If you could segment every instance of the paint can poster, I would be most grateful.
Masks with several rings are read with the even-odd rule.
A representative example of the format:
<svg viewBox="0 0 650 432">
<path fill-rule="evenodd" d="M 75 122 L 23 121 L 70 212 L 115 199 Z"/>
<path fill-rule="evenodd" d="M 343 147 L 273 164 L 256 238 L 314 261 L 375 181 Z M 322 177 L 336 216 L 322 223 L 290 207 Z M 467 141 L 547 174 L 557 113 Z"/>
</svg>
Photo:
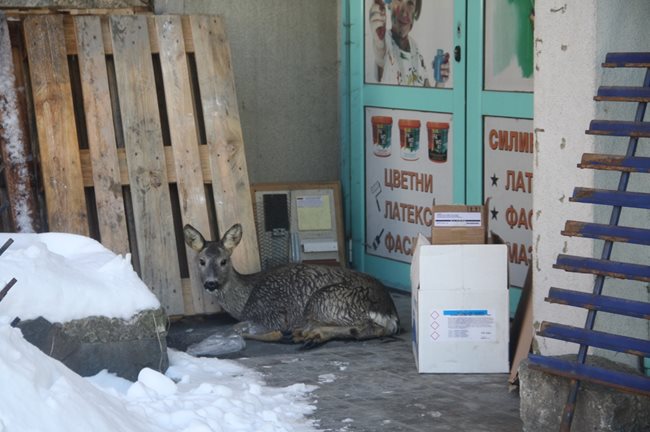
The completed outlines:
<svg viewBox="0 0 650 432">
<path fill-rule="evenodd" d="M 503 238 L 508 246 L 509 270 L 510 286 L 523 287 L 528 266 L 532 264 L 532 250 L 533 200 L 532 196 L 533 182 L 533 154 L 534 138 L 532 120 L 511 118 L 486 117 L 484 121 L 484 198 L 490 198 L 490 207 L 488 211 L 488 228 Z"/>
<path fill-rule="evenodd" d="M 453 88 L 452 74 L 454 23 L 454 0 L 438 0 L 434 2 L 427 0 L 364 0 L 365 82 L 372 83 L 426 87 Z"/>
<path fill-rule="evenodd" d="M 452 118 L 451 114 L 367 107 L 365 111 L 366 219 L 366 253 L 410 264 L 418 232 L 430 239 L 433 214 L 430 208 L 434 204 L 450 204 L 453 198 L 453 149 Z"/>
</svg>

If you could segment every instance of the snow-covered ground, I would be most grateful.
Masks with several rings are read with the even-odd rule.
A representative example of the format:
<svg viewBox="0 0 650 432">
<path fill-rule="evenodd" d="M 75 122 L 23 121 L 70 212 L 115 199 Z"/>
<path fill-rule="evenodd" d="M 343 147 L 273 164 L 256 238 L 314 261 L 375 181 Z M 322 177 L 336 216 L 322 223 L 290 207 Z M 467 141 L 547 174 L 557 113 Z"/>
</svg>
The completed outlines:
<svg viewBox="0 0 650 432">
<path fill-rule="evenodd" d="M 93 377 L 83 378 L 25 341 L 19 329 L 9 326 L 14 318 L 28 319 L 42 316 L 52 322 L 62 322 L 94 315 L 127 318 L 142 310 L 159 306 L 157 300 L 132 270 L 129 257 L 117 256 L 90 238 L 66 234 L 0 234 L 0 247 L 9 237 L 15 241 L 0 257 L 0 290 L 14 277 L 18 281 L 0 304 L 0 432 L 109 432 L 172 431 L 176 432 L 245 431 L 257 432 L 286 431 L 316 431 L 316 426 L 306 416 L 315 410 L 308 394 L 316 388 L 299 383 L 285 388 L 266 387 L 259 374 L 232 361 L 209 358 L 198 358 L 173 350 L 169 351 L 170 367 L 164 375 L 151 369 L 142 369 L 135 384 L 104 371 Z"/>
</svg>

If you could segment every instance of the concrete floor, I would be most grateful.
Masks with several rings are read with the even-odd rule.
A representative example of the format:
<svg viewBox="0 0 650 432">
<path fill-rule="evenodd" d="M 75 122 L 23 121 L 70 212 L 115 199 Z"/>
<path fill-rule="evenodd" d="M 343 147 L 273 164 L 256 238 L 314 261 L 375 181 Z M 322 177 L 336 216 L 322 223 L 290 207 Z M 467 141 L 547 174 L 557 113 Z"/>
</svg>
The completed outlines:
<svg viewBox="0 0 650 432">
<path fill-rule="evenodd" d="M 356 342 L 334 341 L 312 350 L 301 351 L 294 345 L 265 343 L 248 341 L 244 350 L 219 358 L 236 358 L 244 365 L 262 372 L 266 383 L 271 386 L 286 386 L 296 383 L 314 384 L 320 387 L 312 393 L 318 410 L 312 416 L 319 421 L 320 429 L 333 432 L 426 431 L 514 432 L 523 430 L 519 414 L 519 397 L 517 391 L 509 391 L 506 374 L 419 374 L 416 370 L 411 347 L 410 310 L 410 296 L 399 293 L 393 293 L 404 330 L 397 338 Z M 182 350 L 215 332 L 222 332 L 235 322 L 219 314 L 215 317 L 187 318 L 172 324 L 167 340 L 170 347 Z"/>
</svg>

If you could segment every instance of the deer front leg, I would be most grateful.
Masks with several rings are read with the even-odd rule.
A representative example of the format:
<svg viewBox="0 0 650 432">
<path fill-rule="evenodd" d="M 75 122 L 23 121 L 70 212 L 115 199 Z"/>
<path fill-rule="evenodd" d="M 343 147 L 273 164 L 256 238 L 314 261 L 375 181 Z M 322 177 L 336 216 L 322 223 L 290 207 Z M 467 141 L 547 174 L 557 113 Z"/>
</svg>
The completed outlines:
<svg viewBox="0 0 650 432">
<path fill-rule="evenodd" d="M 310 349 L 318 346 L 332 339 L 349 340 L 349 339 L 362 340 L 380 337 L 387 335 L 386 329 L 369 320 L 369 321 L 348 326 L 337 326 L 318 324 L 313 323 L 302 328 L 295 329 L 293 333 L 293 341 L 296 343 L 303 343 L 302 349 Z"/>
<path fill-rule="evenodd" d="M 270 330 L 262 325 L 253 323 L 249 321 L 244 321 L 234 325 L 232 329 L 236 333 L 243 337 L 245 339 L 267 342 L 277 342 L 283 340 L 283 332 L 276 330 Z"/>
</svg>

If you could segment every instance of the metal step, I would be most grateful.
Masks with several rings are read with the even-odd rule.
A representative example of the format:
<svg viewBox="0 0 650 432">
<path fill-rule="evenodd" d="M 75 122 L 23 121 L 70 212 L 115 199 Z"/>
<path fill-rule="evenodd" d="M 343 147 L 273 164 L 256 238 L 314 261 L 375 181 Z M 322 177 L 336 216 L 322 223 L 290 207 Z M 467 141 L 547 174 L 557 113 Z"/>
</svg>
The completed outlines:
<svg viewBox="0 0 650 432">
<path fill-rule="evenodd" d="M 548 296 L 544 299 L 550 303 L 566 305 L 627 316 L 632 317 L 650 320 L 650 303 L 630 300 L 614 297 L 576 291 L 559 288 L 550 287 Z"/>
<path fill-rule="evenodd" d="M 608 101 L 631 102 L 650 102 L 650 88 L 644 87 L 616 86 L 600 86 L 594 99 L 595 101 Z"/>
<path fill-rule="evenodd" d="M 650 245 L 650 229 L 645 229 L 628 227 L 616 225 L 598 224 L 569 220 L 565 222 L 565 227 L 561 234 L 565 236 L 579 237 L 583 237 L 623 243 L 629 243 L 645 245 Z"/>
<path fill-rule="evenodd" d="M 621 52 L 617 53 L 608 53 L 604 63 L 602 63 L 602 67 L 611 68 L 618 68 L 622 67 L 633 68 L 650 68 L 650 53 L 628 52 Z"/>
<path fill-rule="evenodd" d="M 537 334 L 541 336 L 604 349 L 624 353 L 645 357 L 650 356 L 650 341 L 642 339 L 619 335 L 609 333 L 543 321 Z"/>
<path fill-rule="evenodd" d="M 583 168 L 605 170 L 612 170 L 624 172 L 633 172 L 650 173 L 650 157 L 627 157 L 618 155 L 598 154 L 584 153 L 580 162 L 577 166 Z"/>
<path fill-rule="evenodd" d="M 590 123 L 590 128 L 584 132 L 587 134 L 596 135 L 617 136 L 640 137 L 650 137 L 650 123 L 648 122 L 622 121 L 614 120 L 592 120 Z"/>
<path fill-rule="evenodd" d="M 530 354 L 528 358 L 530 368 L 554 375 L 561 376 L 574 380 L 587 381 L 600 384 L 623 391 L 650 396 L 650 378 L 639 375 L 617 371 L 610 370 L 598 367 L 569 361 L 553 357 L 545 357 L 540 355 Z"/>
<path fill-rule="evenodd" d="M 588 258 L 570 255 L 561 254 L 557 256 L 556 264 L 552 266 L 555 268 L 577 273 L 583 273 L 599 275 L 621 279 L 627 279 L 650 282 L 650 266 L 592 258 Z"/>
<path fill-rule="evenodd" d="M 637 208 L 650 209 L 650 193 L 619 191 L 611 190 L 575 187 L 573 195 L 570 199 L 571 202 L 576 202 L 615 206 Z"/>
</svg>

